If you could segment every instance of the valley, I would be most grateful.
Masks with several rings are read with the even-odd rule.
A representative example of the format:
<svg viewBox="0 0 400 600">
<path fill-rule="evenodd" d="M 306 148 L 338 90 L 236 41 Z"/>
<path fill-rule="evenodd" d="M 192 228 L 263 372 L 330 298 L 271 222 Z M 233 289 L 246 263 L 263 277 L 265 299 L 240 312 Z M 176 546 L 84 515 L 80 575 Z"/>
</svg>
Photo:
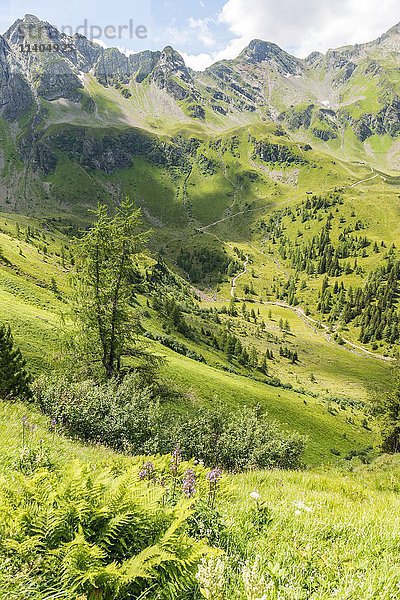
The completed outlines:
<svg viewBox="0 0 400 600">
<path fill-rule="evenodd" d="M 373 41 L 297 58 L 271 42 L 254 39 L 235 59 L 219 61 L 202 72 L 192 71 L 173 47 L 127 55 L 116 48 L 105 48 L 77 34 L 67 38 L 51 25 L 27 14 L 0 37 L 0 384 L 11 386 L 0 402 L 1 503 L 0 534 L 0 598 L 95 600 L 149 599 L 160 600 L 259 600 L 294 599 L 391 600 L 399 596 L 398 369 L 400 334 L 400 24 Z M 20 48 L 36 43 L 39 30 L 43 43 L 68 44 L 68 52 L 21 52 Z M 11 387 L 27 371 L 25 396 Z M 7 328 L 22 356 L 7 343 Z"/>
</svg>

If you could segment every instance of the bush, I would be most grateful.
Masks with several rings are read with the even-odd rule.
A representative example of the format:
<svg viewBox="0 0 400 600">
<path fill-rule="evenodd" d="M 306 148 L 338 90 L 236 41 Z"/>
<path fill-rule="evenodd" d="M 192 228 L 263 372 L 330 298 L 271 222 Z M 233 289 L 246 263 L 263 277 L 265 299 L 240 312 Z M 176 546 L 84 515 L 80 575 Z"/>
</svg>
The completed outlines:
<svg viewBox="0 0 400 600">
<path fill-rule="evenodd" d="M 202 408 L 184 416 L 170 409 L 172 402 L 167 402 L 151 387 L 145 387 L 136 374 L 126 376 L 122 383 L 115 380 L 98 385 L 91 381 L 71 382 L 64 378 L 54 380 L 43 378 L 35 384 L 35 398 L 41 409 L 66 429 L 69 433 L 86 441 L 98 442 L 118 450 L 136 454 L 167 454 L 178 444 L 185 458 L 202 459 L 207 466 L 218 466 L 230 471 L 239 471 L 250 468 L 274 468 L 295 469 L 300 467 L 305 441 L 299 434 L 282 431 L 276 423 L 271 421 L 257 409 L 242 409 L 233 414 L 221 407 L 211 410 Z"/>
<path fill-rule="evenodd" d="M 217 465 L 229 471 L 240 471 L 251 468 L 271 468 L 294 469 L 301 467 L 301 458 L 305 444 L 305 439 L 298 434 L 282 431 L 276 423 L 270 420 L 256 409 L 243 409 L 230 414 L 220 408 L 216 410 L 200 409 L 194 417 L 180 424 L 178 435 L 180 446 L 185 457 L 196 457 L 203 460 L 206 465 Z"/>
<path fill-rule="evenodd" d="M 35 399 L 43 412 L 48 415 L 71 434 L 86 441 L 98 442 L 116 449 L 134 454 L 158 452 L 160 447 L 165 445 L 158 439 L 157 429 L 162 420 L 162 411 L 160 405 L 160 400 L 151 387 L 144 387 L 136 374 L 128 375 L 120 384 L 116 379 L 99 385 L 92 381 L 72 382 L 65 378 L 56 379 L 40 378 L 34 385 Z M 172 445 L 170 441 L 168 451 Z"/>
</svg>

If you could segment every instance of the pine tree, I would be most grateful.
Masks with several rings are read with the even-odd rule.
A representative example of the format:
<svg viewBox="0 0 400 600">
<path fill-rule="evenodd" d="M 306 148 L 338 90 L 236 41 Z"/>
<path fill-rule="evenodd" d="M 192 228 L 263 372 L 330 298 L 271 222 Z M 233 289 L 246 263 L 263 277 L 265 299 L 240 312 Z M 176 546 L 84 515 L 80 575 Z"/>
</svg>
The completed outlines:
<svg viewBox="0 0 400 600">
<path fill-rule="evenodd" d="M 19 349 L 14 346 L 14 342 L 10 327 L 0 324 L 0 399 L 15 398 L 26 398 L 31 396 L 29 385 L 31 380 L 29 375 L 25 368 L 26 364 Z"/>
</svg>

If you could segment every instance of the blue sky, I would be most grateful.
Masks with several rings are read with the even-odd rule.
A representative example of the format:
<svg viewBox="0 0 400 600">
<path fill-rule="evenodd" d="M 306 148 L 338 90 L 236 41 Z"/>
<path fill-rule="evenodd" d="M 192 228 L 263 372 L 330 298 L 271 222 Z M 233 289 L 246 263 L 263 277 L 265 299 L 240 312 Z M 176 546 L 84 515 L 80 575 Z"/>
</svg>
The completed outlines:
<svg viewBox="0 0 400 600">
<path fill-rule="evenodd" d="M 373 40 L 400 21 L 400 8 L 397 0 L 380 0 L 378 11 L 375 0 L 316 0 L 126 0 L 103 2 L 99 0 L 69 0 L 60 3 L 55 0 L 0 0 L 0 31 L 4 32 L 15 20 L 28 12 L 57 26 L 70 26 L 74 29 L 85 24 L 104 28 L 108 25 L 116 27 L 132 24 L 134 29 L 141 24 L 147 28 L 147 37 L 143 39 L 134 36 L 122 35 L 119 39 L 112 40 L 103 36 L 103 42 L 109 46 L 117 46 L 128 51 L 138 51 L 146 49 L 161 49 L 167 45 L 171 45 L 182 53 L 186 61 L 192 68 L 201 69 L 218 60 L 225 58 L 234 58 L 254 37 L 274 42 L 293 54 L 303 57 L 314 50 L 325 51 L 329 48 Z"/>
</svg>

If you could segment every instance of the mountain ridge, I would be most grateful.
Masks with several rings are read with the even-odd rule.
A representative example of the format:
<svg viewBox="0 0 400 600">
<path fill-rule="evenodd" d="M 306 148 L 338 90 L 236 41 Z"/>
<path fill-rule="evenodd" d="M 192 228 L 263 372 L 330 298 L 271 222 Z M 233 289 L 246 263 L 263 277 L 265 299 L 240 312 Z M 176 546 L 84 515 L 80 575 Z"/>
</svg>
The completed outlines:
<svg viewBox="0 0 400 600">
<path fill-rule="evenodd" d="M 400 47 L 399 24 L 371 43 L 328 50 L 325 54 L 313 53 L 304 60 L 291 55 L 272 42 L 253 40 L 235 59 L 219 61 L 199 73 L 188 68 L 182 56 L 169 45 L 161 51 L 144 51 L 127 56 L 116 48 L 103 48 L 79 34 L 69 37 L 59 32 L 57 28 L 28 14 L 14 23 L 1 38 L 0 71 L 4 83 L 0 111 L 10 121 L 18 120 L 26 113 L 28 102 L 32 106 L 36 97 L 52 102 L 64 99 L 81 106 L 85 112 L 98 113 L 98 108 L 85 79 L 90 76 L 105 89 L 117 88 L 134 111 L 133 99 L 140 89 L 147 96 L 152 85 L 164 93 L 177 105 L 170 119 L 198 121 L 208 127 L 230 128 L 232 121 L 263 119 L 283 124 L 291 131 L 302 133 L 306 130 L 324 142 L 338 138 L 336 131 L 350 123 L 362 143 L 376 133 L 396 135 L 400 129 L 397 107 L 400 91 L 393 63 Z M 334 123 L 325 121 L 321 127 L 321 109 L 334 110 Z M 364 92 L 372 84 L 376 102 L 371 111 Z M 12 97 L 16 106 L 14 112 L 6 109 L 7 97 Z M 25 86 L 23 103 L 16 97 Z M 318 127 L 311 126 L 315 120 L 319 123 Z M 54 51 L 45 51 L 50 46 Z"/>
</svg>

